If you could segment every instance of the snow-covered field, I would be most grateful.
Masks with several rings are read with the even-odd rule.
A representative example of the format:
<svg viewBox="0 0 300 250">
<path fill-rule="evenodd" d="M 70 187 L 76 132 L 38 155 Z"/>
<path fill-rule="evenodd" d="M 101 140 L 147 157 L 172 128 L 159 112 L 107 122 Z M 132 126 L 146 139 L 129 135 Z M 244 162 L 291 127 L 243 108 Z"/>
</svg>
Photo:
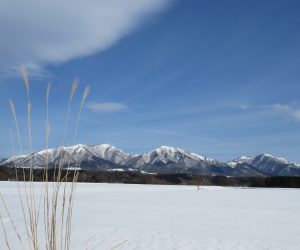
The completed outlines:
<svg viewBox="0 0 300 250">
<path fill-rule="evenodd" d="M 239 249 L 243 250 L 254 249 L 269 249 L 273 250 L 280 249 L 300 249 L 300 189 L 248 189 L 213 187 L 204 187 L 199 190 L 192 186 L 165 186 L 110 184 L 78 184 L 76 195 L 71 249 L 100 249 L 108 250 L 121 243 L 117 249 L 142 250 L 200 249 Z M 18 200 L 18 195 L 16 184 L 12 182 L 0 182 L 0 190 L 5 197 L 12 214 L 16 221 L 18 229 L 22 231 L 22 215 Z M 0 229 L 0 249 L 5 249 L 2 231 Z M 4 223 L 9 227 L 9 220 L 4 217 Z M 8 238 L 14 234 L 10 230 Z"/>
</svg>

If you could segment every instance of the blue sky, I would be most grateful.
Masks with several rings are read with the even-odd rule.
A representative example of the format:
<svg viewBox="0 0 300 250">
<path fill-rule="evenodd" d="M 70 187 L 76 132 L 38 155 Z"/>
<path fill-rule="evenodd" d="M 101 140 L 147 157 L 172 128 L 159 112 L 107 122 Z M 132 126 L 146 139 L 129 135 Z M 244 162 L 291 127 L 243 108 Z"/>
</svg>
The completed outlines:
<svg viewBox="0 0 300 250">
<path fill-rule="evenodd" d="M 179 147 L 224 161 L 243 155 L 253 156 L 262 153 L 270 153 L 300 163 L 300 45 L 300 2 L 296 0 L 207 1 L 189 0 L 145 0 L 87 1 L 83 3 L 76 0 L 71 8 L 67 2 L 55 1 L 38 6 L 36 1 L 32 0 L 24 6 L 15 6 L 6 2 L 0 13 L 0 29 L 6 36 L 0 43 L 0 78 L 1 89 L 0 98 L 2 124 L 0 134 L 1 155 L 5 157 L 11 154 L 9 129 L 14 127 L 8 104 L 9 97 L 14 100 L 18 114 L 24 148 L 28 145 L 26 125 L 26 90 L 17 71 L 19 65 L 24 64 L 28 69 L 31 81 L 32 115 L 34 150 L 43 149 L 45 142 L 45 91 L 48 81 L 53 82 L 50 97 L 50 123 L 51 129 L 50 146 L 58 146 L 62 141 L 64 118 L 70 87 L 76 76 L 80 78 L 79 87 L 72 106 L 67 144 L 72 144 L 72 135 L 82 92 L 86 85 L 90 85 L 91 91 L 84 109 L 76 142 L 87 144 L 109 143 L 129 152 L 138 153 L 148 151 L 160 145 L 167 145 Z M 39 9 L 34 15 L 29 10 L 34 8 Z M 15 129 L 13 130 L 14 140 L 16 145 Z"/>
</svg>

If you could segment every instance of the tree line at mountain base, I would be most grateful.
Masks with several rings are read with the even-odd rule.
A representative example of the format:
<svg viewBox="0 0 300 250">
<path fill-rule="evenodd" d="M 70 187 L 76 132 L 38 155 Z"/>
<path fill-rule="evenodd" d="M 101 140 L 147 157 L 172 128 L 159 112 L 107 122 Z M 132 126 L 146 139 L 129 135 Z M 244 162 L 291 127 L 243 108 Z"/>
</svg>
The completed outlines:
<svg viewBox="0 0 300 250">
<path fill-rule="evenodd" d="M 200 176 L 188 174 L 145 174 L 135 171 L 126 171 L 122 172 L 116 171 L 87 171 L 79 170 L 78 182 L 101 183 L 113 183 L 136 184 L 149 184 L 172 185 L 193 185 L 198 186 L 207 185 L 245 187 L 268 187 L 291 188 L 300 188 L 300 177 L 286 176 L 273 176 L 265 177 L 261 176 L 253 177 L 239 177 L 217 176 Z M 4 167 L 0 167 L 0 181 L 16 181 L 16 174 L 15 169 Z M 34 181 L 43 181 L 44 171 L 43 169 L 34 169 Z M 68 170 L 70 171 L 62 170 L 62 179 L 68 172 L 68 182 L 73 179 L 74 170 Z M 23 181 L 23 169 L 17 169 L 18 180 Z M 49 181 L 53 181 L 54 169 L 48 170 Z M 29 178 L 29 169 L 25 169 L 25 174 L 27 181 Z"/>
</svg>

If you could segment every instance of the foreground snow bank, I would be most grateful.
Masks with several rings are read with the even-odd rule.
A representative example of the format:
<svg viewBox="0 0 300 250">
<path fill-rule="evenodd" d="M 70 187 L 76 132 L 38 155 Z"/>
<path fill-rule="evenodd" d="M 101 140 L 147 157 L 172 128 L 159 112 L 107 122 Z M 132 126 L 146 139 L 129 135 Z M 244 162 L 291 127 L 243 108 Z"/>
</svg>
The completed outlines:
<svg viewBox="0 0 300 250">
<path fill-rule="evenodd" d="M 190 250 L 195 249 L 239 249 L 243 250 L 252 249 L 300 249 L 300 190 L 292 189 L 247 189 L 212 187 L 204 187 L 198 191 L 196 187 L 188 186 L 164 186 L 109 184 L 78 184 L 75 203 L 72 242 L 72 249 L 110 249 L 119 244 L 118 249 L 128 249 L 132 250 L 151 249 L 155 250 L 182 249 Z M 18 201 L 18 194 L 16 184 L 12 182 L 0 182 L 0 190 L 4 196 L 18 225 L 19 230 L 22 230 L 22 216 Z M 2 233 L 0 229 L 0 249 L 5 249 Z M 9 226 L 9 220 L 5 219 L 5 224 Z M 13 233 L 8 231 L 8 236 L 12 237 Z"/>
</svg>

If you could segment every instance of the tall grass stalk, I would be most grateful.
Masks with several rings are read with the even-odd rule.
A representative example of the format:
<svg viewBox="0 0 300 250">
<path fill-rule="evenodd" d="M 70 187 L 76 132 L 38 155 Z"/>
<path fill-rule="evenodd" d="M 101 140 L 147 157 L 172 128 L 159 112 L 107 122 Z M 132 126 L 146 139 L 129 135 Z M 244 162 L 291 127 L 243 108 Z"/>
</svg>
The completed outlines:
<svg viewBox="0 0 300 250">
<path fill-rule="evenodd" d="M 46 238 L 46 250 L 50 249 L 49 239 L 50 231 L 50 227 L 49 223 L 50 213 L 49 208 L 50 210 L 49 197 L 48 177 L 49 157 L 48 153 L 49 141 L 49 135 L 50 131 L 49 120 L 49 99 L 51 86 L 51 82 L 49 82 L 47 86 L 46 95 L 45 97 L 46 101 L 46 112 L 45 137 L 46 158 L 46 159 L 43 177 L 43 181 L 45 185 L 44 192 L 44 226 Z"/>
<path fill-rule="evenodd" d="M 23 80 L 24 81 L 27 93 L 27 124 L 28 128 L 29 148 L 30 159 L 29 174 L 29 183 L 30 189 L 29 187 L 30 200 L 32 223 L 30 224 L 31 228 L 32 236 L 32 240 L 33 248 L 35 249 L 39 249 L 38 232 L 37 225 L 38 227 L 38 219 L 36 207 L 35 191 L 33 185 L 33 172 L 32 151 L 32 138 L 31 117 L 31 107 L 30 92 L 30 88 L 28 75 L 26 70 L 24 66 L 22 64 L 20 68 L 20 69 Z"/>
<path fill-rule="evenodd" d="M 16 234 L 18 239 L 21 244 L 23 249 L 24 249 L 24 246 L 20 235 L 17 230 L 16 226 L 11 216 L 10 212 L 8 208 L 1 192 L 0 193 L 0 197 L 3 205 L 5 209 L 7 215 L 15 233 Z"/>
<path fill-rule="evenodd" d="M 67 166 L 68 166 L 66 174 L 64 178 L 65 179 L 63 195 L 62 219 L 61 224 L 61 248 L 63 248 L 63 243 L 64 245 L 64 249 L 68 248 L 69 243 L 70 239 L 69 239 L 65 236 L 71 235 L 71 222 L 72 214 L 73 203 L 76 186 L 74 188 L 74 185 L 76 185 L 78 176 L 77 169 L 75 168 L 80 167 L 80 164 L 78 164 L 78 159 L 76 159 L 75 167 L 74 170 L 74 174 L 72 180 L 71 191 L 70 189 L 69 199 L 67 200 L 66 190 L 66 186 L 69 172 L 70 160 L 70 158 Z M 89 86 L 87 86 L 84 91 L 82 97 L 76 123 L 74 136 L 73 139 L 73 144 L 77 143 L 76 142 L 77 133 L 78 129 L 83 106 L 90 91 L 90 90 Z M 64 223 L 65 209 L 66 202 L 70 202 L 68 204 L 67 216 L 66 223 Z M 66 225 L 65 232 L 64 234 L 64 225 Z"/>
<path fill-rule="evenodd" d="M 57 213 L 58 199 L 59 191 L 63 180 L 61 177 L 62 169 L 64 165 L 64 161 L 65 157 L 64 153 L 63 153 L 60 158 L 58 167 L 57 180 L 53 189 L 54 194 L 53 192 L 52 206 L 53 204 L 51 219 L 51 224 L 50 236 L 52 239 L 51 241 L 56 243 L 57 239 L 57 216 L 56 211 Z M 62 146 L 64 146 L 67 133 L 68 123 L 70 110 L 73 99 L 74 96 L 78 86 L 79 81 L 80 80 L 76 79 L 73 83 L 70 91 L 67 109 L 65 117 L 64 128 L 64 132 L 63 137 Z M 64 214 L 65 205 L 65 201 L 64 197 L 62 202 L 61 221 L 61 225 L 60 230 L 61 237 L 63 237 L 63 224 L 65 223 Z M 56 168 L 54 171 L 54 176 L 56 172 Z M 63 198 L 65 195 L 65 188 L 64 191 Z M 62 248 L 62 239 L 61 241 L 61 250 Z M 67 151 L 66 154 L 67 156 Z"/>
<path fill-rule="evenodd" d="M 22 210 L 23 217 L 26 229 L 27 239 L 30 246 L 32 241 L 31 242 L 32 237 L 29 232 L 30 223 L 28 221 L 26 211 L 29 215 L 29 220 L 31 221 L 32 216 L 31 215 L 31 209 L 29 205 L 29 200 L 27 188 L 25 168 L 23 160 L 21 160 L 22 168 L 23 179 L 25 194 L 25 206 L 21 195 L 19 184 L 19 181 L 16 163 L 15 166 L 16 179 L 17 185 L 19 198 Z M 23 150 L 20 133 L 16 110 L 15 107 L 14 103 L 10 98 L 9 102 L 11 113 L 12 113 L 18 140 L 19 150 L 21 155 L 23 154 Z"/>
<path fill-rule="evenodd" d="M 3 230 L 3 233 L 6 245 L 9 250 L 11 249 L 8 238 L 6 228 L 4 224 L 3 219 L 1 212 L 0 213 L 0 218 L 1 226 Z"/>
<path fill-rule="evenodd" d="M 19 163 L 14 166 L 18 190 L 18 194 L 23 216 L 26 234 L 20 234 L 9 208 L 1 192 L 0 197 L 6 215 L 13 230 L 13 234 L 17 239 L 22 249 L 27 249 L 38 250 L 42 249 L 53 250 L 69 250 L 71 246 L 71 239 L 72 223 L 73 207 L 77 181 L 79 173 L 76 168 L 81 165 L 76 160 L 75 169 L 72 174 L 70 185 L 66 184 L 69 180 L 69 169 L 67 168 L 65 176 L 62 176 L 62 172 L 65 165 L 64 161 L 67 155 L 61 154 L 58 164 L 54 165 L 52 193 L 49 193 L 49 140 L 50 136 L 49 115 L 49 101 L 51 85 L 50 82 L 47 86 L 45 98 L 46 110 L 45 135 L 45 149 L 46 155 L 44 160 L 43 181 L 39 187 L 34 182 L 34 168 L 32 156 L 32 134 L 31 119 L 32 109 L 30 95 L 30 89 L 29 78 L 25 68 L 21 65 L 20 69 L 23 80 L 25 84 L 27 95 L 27 121 L 29 149 L 29 173 L 27 177 L 26 169 L 28 162 L 25 165 L 23 157 Z M 68 130 L 68 124 L 69 116 L 73 99 L 78 86 L 78 79 L 75 79 L 71 88 L 65 113 L 62 146 L 64 146 Z M 8 234 L 8 226 L 3 219 L 3 214 L 0 210 L 0 220 L 6 247 L 11 250 L 16 243 L 12 236 Z M 9 99 L 9 104 L 14 121 L 20 153 L 23 154 L 23 149 L 15 106 L 13 101 Z M 73 137 L 73 142 L 75 143 L 78 131 L 79 123 L 84 103 L 89 93 L 89 87 L 87 87 L 83 93 L 76 121 L 75 129 Z M 22 175 L 23 191 L 19 184 L 19 170 L 21 170 Z M 40 213 L 43 217 L 43 228 L 39 222 Z M 13 136 L 10 132 L 13 151 L 14 151 L 13 140 Z M 25 195 L 25 200 L 22 199 L 23 195 Z"/>
</svg>

